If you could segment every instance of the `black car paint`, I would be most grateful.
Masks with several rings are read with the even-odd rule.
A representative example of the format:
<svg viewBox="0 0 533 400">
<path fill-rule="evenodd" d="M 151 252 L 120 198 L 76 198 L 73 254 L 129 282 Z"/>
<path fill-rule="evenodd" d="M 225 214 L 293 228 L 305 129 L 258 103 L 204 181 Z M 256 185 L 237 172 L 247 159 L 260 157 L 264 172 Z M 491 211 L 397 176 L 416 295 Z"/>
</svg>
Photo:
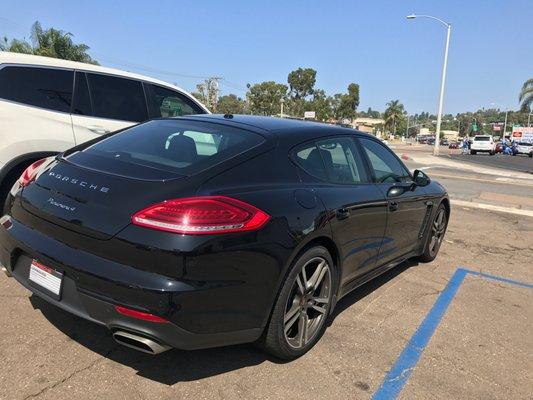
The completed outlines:
<svg viewBox="0 0 533 400">
<path fill-rule="evenodd" d="M 17 280 L 27 286 L 27 276 L 19 272 L 28 270 L 32 257 L 64 274 L 70 288 L 70 299 L 56 302 L 32 287 L 34 293 L 74 313 L 114 329 L 125 329 L 143 334 L 175 347 L 189 349 L 252 341 L 259 337 L 268 320 L 272 306 L 291 263 L 303 249 L 312 244 L 321 244 L 329 249 L 337 265 L 339 298 L 366 281 L 408 258 L 419 254 L 426 240 L 425 227 L 440 203 L 444 201 L 449 210 L 447 193 L 436 181 L 425 187 L 412 186 L 399 197 L 386 198 L 391 184 L 340 185 L 322 181 L 309 175 L 291 160 L 291 149 L 307 141 L 331 136 L 370 137 L 357 131 L 325 125 L 256 117 L 235 117 L 231 119 L 211 115 L 184 118 L 193 121 L 209 121 L 248 129 L 265 137 L 263 144 L 222 164 L 188 177 L 167 177 L 163 180 L 133 179 L 124 175 L 112 175 L 74 165 L 61 156 L 48 164 L 36 181 L 22 191 L 15 186 L 12 191 L 11 210 L 0 222 L 11 221 L 11 228 L 0 227 L 0 260 Z M 218 235 L 181 235 L 147 229 L 129 223 L 132 214 L 149 205 L 168 199 L 197 195 L 227 195 L 249 203 L 267 212 L 273 218 L 258 231 Z M 172 324 L 153 324 L 118 315 L 113 310 L 114 303 L 165 317 Z M 106 193 L 96 190 L 81 192 L 74 184 L 53 185 L 50 172 L 70 177 L 75 176 L 109 189 Z M 76 213 L 51 205 L 50 198 L 62 204 L 76 204 Z M 64 156 L 84 148 L 79 145 Z"/>
</svg>

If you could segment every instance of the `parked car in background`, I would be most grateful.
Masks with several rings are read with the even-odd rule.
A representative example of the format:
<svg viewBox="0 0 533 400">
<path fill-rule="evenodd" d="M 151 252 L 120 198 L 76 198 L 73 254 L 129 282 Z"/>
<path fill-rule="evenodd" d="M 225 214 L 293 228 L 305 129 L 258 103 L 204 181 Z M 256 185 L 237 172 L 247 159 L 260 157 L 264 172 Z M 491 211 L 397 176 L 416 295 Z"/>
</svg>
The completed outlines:
<svg viewBox="0 0 533 400">
<path fill-rule="evenodd" d="M 94 65 L 17 53 L 0 52 L 0 212 L 3 208 L 7 193 L 27 166 L 39 159 L 61 152 L 71 147 L 100 136 L 153 118 L 208 113 L 209 111 L 190 94 L 173 85 L 141 75 Z"/>
<path fill-rule="evenodd" d="M 476 135 L 473 139 L 470 149 L 470 154 L 476 154 L 479 152 L 484 152 L 494 156 L 495 152 L 495 143 L 491 135 Z"/>
<path fill-rule="evenodd" d="M 440 141 L 440 145 L 444 146 L 448 146 L 449 144 L 449 143 L 448 139 L 441 139 Z"/>
<path fill-rule="evenodd" d="M 41 160 L 28 168 L 10 193 L 8 211 L 0 220 L 0 261 L 8 273 L 37 296 L 62 309 L 107 327 L 118 343 L 152 354 L 174 348 L 195 349 L 257 341 L 265 350 L 282 359 L 295 359 L 311 349 L 322 335 L 338 300 L 359 286 L 412 257 L 428 263 L 436 257 L 445 234 L 451 206 L 445 189 L 419 169 L 412 174 L 395 153 L 375 137 L 350 129 L 323 124 L 257 116 L 203 115 L 150 121 L 76 147 L 60 155 Z M 212 142 L 214 147 L 199 147 L 198 142 Z"/>
<path fill-rule="evenodd" d="M 459 147 L 459 142 L 455 141 L 451 141 L 448 146 L 449 149 L 458 149 Z"/>
<path fill-rule="evenodd" d="M 435 138 L 429 138 L 426 143 L 426 144 L 430 145 L 434 145 L 435 143 Z"/>
<path fill-rule="evenodd" d="M 527 142 L 518 142 L 516 145 L 515 150 L 515 154 L 522 154 L 530 156 L 533 149 L 533 143 Z"/>
</svg>

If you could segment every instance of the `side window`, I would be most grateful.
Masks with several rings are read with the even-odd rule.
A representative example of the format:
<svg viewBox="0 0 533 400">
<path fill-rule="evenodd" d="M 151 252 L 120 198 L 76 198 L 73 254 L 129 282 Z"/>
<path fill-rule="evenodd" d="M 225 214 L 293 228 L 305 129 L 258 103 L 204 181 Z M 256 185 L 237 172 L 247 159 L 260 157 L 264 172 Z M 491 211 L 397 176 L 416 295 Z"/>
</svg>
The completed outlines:
<svg viewBox="0 0 533 400">
<path fill-rule="evenodd" d="M 48 68 L 7 66 L 0 70 L 0 98 L 51 110 L 70 113 L 74 71 Z"/>
<path fill-rule="evenodd" d="M 75 87 L 74 92 L 73 107 L 72 112 L 79 115 L 92 116 L 93 114 L 91 101 L 86 77 L 85 73 L 81 72 L 76 72 L 75 79 Z"/>
<path fill-rule="evenodd" d="M 354 142 L 348 138 L 332 138 L 303 146 L 295 152 L 294 157 L 297 164 L 308 173 L 313 176 L 335 183 L 360 183 L 368 181 L 365 172 L 364 165 L 355 148 Z"/>
<path fill-rule="evenodd" d="M 295 152 L 294 157 L 295 162 L 305 171 L 309 174 L 318 178 L 326 180 L 327 178 L 323 161 L 318 149 L 315 143 L 312 143 L 304 146 Z"/>
<path fill-rule="evenodd" d="M 409 173 L 389 149 L 373 140 L 367 139 L 359 139 L 369 159 L 375 175 L 377 183 L 388 183 L 401 182 L 410 179 Z"/>
<path fill-rule="evenodd" d="M 173 117 L 195 114 L 201 114 L 205 113 L 203 110 L 186 97 L 175 91 L 159 86 L 145 82 L 144 84 L 146 89 L 148 104 L 150 118 Z"/>
<path fill-rule="evenodd" d="M 329 180 L 336 183 L 358 183 L 367 182 L 363 162 L 356 152 L 355 144 L 351 138 L 334 138 L 317 142 L 321 157 L 322 157 Z"/>
<path fill-rule="evenodd" d="M 147 111 L 142 83 L 139 81 L 100 74 L 86 73 L 93 106 L 93 115 L 97 117 L 128 121 L 141 122 L 148 120 Z"/>
</svg>

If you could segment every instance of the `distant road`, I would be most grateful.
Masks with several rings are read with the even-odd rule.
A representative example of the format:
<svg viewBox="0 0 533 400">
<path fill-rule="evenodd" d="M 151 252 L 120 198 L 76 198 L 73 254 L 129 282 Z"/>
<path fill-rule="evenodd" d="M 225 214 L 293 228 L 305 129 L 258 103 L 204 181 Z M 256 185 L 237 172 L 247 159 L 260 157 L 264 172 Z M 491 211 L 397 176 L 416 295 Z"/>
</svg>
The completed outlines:
<svg viewBox="0 0 533 400">
<path fill-rule="evenodd" d="M 463 155 L 459 154 L 452 154 L 450 155 L 443 155 L 443 157 L 449 157 L 457 160 L 479 164 L 492 167 L 496 167 L 524 172 L 533 173 L 533 158 L 530 158 L 524 155 L 510 156 L 506 156 L 499 154 L 492 156 L 484 154 L 479 154 L 473 155 L 467 154 Z"/>
</svg>

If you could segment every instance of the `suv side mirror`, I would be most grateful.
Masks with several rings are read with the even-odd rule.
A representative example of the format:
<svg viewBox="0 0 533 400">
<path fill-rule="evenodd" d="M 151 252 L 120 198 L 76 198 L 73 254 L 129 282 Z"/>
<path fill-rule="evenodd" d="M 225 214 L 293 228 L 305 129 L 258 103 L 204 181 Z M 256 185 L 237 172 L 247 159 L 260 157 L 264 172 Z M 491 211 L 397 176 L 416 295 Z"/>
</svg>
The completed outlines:
<svg viewBox="0 0 533 400">
<path fill-rule="evenodd" d="M 413 179 L 414 183 L 418 186 L 428 186 L 431 181 L 428 175 L 423 172 L 424 171 L 419 170 L 415 170 L 413 174 Z"/>
</svg>

